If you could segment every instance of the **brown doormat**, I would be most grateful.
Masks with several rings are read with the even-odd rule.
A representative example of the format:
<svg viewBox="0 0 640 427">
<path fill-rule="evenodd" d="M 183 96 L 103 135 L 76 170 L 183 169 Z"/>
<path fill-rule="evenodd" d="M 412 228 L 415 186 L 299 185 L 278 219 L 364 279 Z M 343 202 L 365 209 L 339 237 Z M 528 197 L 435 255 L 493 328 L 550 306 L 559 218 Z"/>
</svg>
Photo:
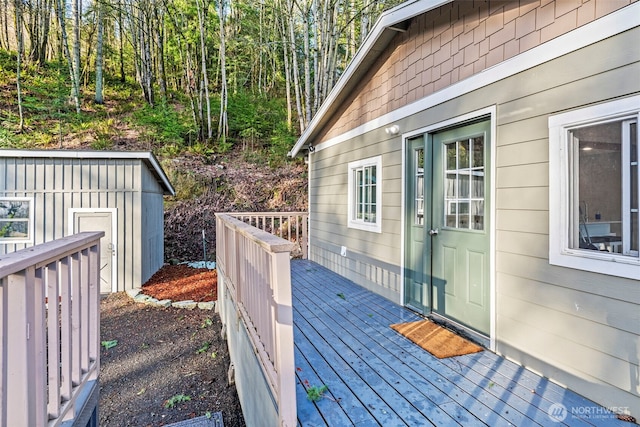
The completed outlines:
<svg viewBox="0 0 640 427">
<path fill-rule="evenodd" d="M 391 328 L 412 341 L 438 358 L 444 358 L 463 355 L 483 351 L 482 347 L 471 342 L 459 336 L 439 325 L 433 322 L 426 320 L 413 322 L 396 324 L 389 325 Z"/>
</svg>

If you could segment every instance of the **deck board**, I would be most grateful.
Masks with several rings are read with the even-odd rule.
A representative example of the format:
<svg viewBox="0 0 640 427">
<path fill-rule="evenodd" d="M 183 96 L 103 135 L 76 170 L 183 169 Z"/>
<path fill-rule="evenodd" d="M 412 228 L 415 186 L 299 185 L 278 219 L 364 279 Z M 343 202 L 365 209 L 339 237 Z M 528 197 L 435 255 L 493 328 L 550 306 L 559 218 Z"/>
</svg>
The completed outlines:
<svg viewBox="0 0 640 427">
<path fill-rule="evenodd" d="M 563 423 L 553 422 L 548 414 L 549 407 L 557 403 L 565 404 L 566 408 L 598 405 L 489 351 L 445 359 L 436 358 L 390 328 L 390 324 L 422 319 L 417 314 L 357 285 L 313 262 L 300 260 L 292 262 L 292 283 L 294 318 L 294 338 L 297 373 L 296 393 L 299 426 L 383 426 L 518 425 L 557 425 L 582 426 L 597 425 L 628 426 L 617 419 L 586 420 L 568 416 Z M 306 387 L 324 385 L 328 387 L 327 398 L 311 403 L 306 397 Z"/>
</svg>

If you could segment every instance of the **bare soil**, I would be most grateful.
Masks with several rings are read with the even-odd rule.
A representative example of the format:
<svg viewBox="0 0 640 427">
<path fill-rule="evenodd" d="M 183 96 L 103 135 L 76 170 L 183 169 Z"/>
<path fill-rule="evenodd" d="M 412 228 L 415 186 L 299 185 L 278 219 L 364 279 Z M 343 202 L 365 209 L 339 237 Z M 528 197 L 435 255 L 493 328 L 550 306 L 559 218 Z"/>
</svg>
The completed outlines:
<svg viewBox="0 0 640 427">
<path fill-rule="evenodd" d="M 307 211 L 307 173 L 305 165 L 301 162 L 284 163 L 277 168 L 272 168 L 265 164 L 256 164 L 245 160 L 241 152 L 236 151 L 222 157 L 183 156 L 171 159 L 170 167 L 182 171 L 187 171 L 196 182 L 201 193 L 190 198 L 177 201 L 170 197 L 165 205 L 165 261 L 189 261 L 204 260 L 215 261 L 215 214 L 223 212 L 279 212 Z"/>
<path fill-rule="evenodd" d="M 215 412 L 222 412 L 224 427 L 245 426 L 235 386 L 228 386 L 227 373 L 230 360 L 226 341 L 222 339 L 220 318 L 211 310 L 162 308 L 136 303 L 125 293 L 115 293 L 101 300 L 101 341 L 118 341 L 111 349 L 101 346 L 101 357 L 99 426 L 161 426 Z M 215 272 L 192 269 L 183 265 L 164 266 L 143 288 L 145 293 L 175 300 L 208 298 L 215 295 Z"/>
</svg>

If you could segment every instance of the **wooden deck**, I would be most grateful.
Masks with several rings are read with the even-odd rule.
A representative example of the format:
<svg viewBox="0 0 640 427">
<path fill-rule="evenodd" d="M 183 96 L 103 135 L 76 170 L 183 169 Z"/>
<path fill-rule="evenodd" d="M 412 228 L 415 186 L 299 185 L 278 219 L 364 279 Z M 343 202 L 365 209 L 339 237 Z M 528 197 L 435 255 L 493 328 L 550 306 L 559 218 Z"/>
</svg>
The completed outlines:
<svg viewBox="0 0 640 427">
<path fill-rule="evenodd" d="M 291 261 L 293 294 L 295 357 L 297 381 L 296 388 L 298 423 L 304 426 L 425 426 L 478 425 L 501 426 L 609 425 L 630 426 L 594 403 L 543 378 L 489 351 L 446 359 L 437 359 L 391 329 L 389 324 L 421 319 L 418 315 L 379 296 L 310 261 Z M 314 403 L 307 399 L 307 388 L 322 385 L 329 387 L 325 397 Z M 592 413 L 592 419 L 579 418 L 571 412 Z"/>
</svg>

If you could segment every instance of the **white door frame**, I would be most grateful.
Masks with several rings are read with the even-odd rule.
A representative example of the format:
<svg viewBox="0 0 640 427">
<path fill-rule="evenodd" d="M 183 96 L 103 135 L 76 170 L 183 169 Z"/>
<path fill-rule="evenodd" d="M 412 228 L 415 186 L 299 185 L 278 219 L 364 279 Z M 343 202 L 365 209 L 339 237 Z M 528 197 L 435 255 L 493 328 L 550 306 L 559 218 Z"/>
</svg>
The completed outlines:
<svg viewBox="0 0 640 427">
<path fill-rule="evenodd" d="M 488 208 L 490 213 L 489 230 L 490 247 L 489 251 L 490 309 L 490 322 L 489 349 L 495 352 L 496 344 L 496 264 L 495 256 L 496 244 L 496 160 L 497 136 L 496 128 L 497 112 L 497 107 L 494 105 L 408 132 L 402 135 L 402 171 L 406 170 L 406 146 L 408 139 L 423 134 L 434 133 L 449 127 L 458 125 L 478 118 L 487 117 L 490 122 L 491 132 L 489 151 L 491 166 L 489 171 L 490 187 L 490 203 Z M 400 300 L 403 307 L 405 298 L 404 291 L 404 283 L 405 257 L 404 248 L 406 236 L 403 230 L 401 237 L 401 275 Z M 402 173 L 402 199 L 401 230 L 405 228 L 405 186 L 406 174 Z"/>
<path fill-rule="evenodd" d="M 110 213 L 112 222 L 111 226 L 112 230 L 111 242 L 114 249 L 112 257 L 111 274 L 111 292 L 117 292 L 118 252 L 117 254 L 118 242 L 117 213 L 117 208 L 68 208 L 68 235 L 72 235 L 76 233 L 74 228 L 75 222 L 75 213 Z"/>
</svg>

